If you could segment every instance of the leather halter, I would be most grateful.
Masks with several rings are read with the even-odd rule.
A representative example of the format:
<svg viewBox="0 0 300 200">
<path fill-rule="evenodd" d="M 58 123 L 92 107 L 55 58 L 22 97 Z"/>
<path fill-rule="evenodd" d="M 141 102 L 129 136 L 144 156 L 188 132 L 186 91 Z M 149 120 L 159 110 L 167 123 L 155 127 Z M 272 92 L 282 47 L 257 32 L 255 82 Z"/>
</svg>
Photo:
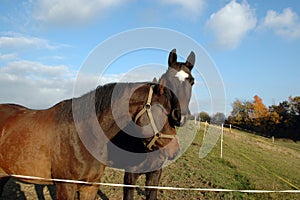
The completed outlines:
<svg viewBox="0 0 300 200">
<path fill-rule="evenodd" d="M 153 117 L 151 110 L 151 102 L 153 94 L 153 89 L 154 85 L 150 86 L 149 92 L 148 96 L 147 101 L 142 110 L 136 115 L 135 120 L 135 124 L 139 118 L 146 112 L 149 118 L 150 122 L 151 125 L 154 132 L 154 135 L 151 140 L 147 145 L 146 147 L 150 150 L 152 150 L 152 147 L 156 141 L 160 138 L 167 138 L 171 139 L 175 138 L 175 135 L 171 135 L 165 134 L 162 133 L 158 130 Z"/>
</svg>

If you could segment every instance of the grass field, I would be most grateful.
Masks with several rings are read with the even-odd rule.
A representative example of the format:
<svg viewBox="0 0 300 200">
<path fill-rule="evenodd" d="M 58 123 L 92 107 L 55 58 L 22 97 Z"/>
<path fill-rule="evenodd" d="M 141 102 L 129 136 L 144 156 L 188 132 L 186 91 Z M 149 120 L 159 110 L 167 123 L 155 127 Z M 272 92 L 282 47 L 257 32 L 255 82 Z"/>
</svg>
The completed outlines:
<svg viewBox="0 0 300 200">
<path fill-rule="evenodd" d="M 184 154 L 174 163 L 164 168 L 160 186 L 199 188 L 219 188 L 241 190 L 299 190 L 300 186 L 300 143 L 295 143 L 288 140 L 275 140 L 274 145 L 271 139 L 264 138 L 240 131 L 234 130 L 230 133 L 226 129 L 224 134 L 223 151 L 223 159 L 220 158 L 220 139 L 209 155 L 202 159 L 199 158 L 199 150 L 202 144 L 203 136 L 203 129 L 200 129 L 197 134 L 192 144 Z M 278 193 L 265 193 L 261 194 L 255 193 L 225 192 L 174 191 L 169 190 L 160 190 L 157 197 L 164 200 L 189 199 L 292 199 L 300 199 L 300 193 L 296 194 Z M 37 199 L 34 185 L 20 183 L 12 179 L 5 189 L 4 195 L 2 199 Z M 122 199 L 122 188 L 102 186 L 99 191 L 99 199 Z M 122 183 L 123 172 L 118 170 L 111 169 L 107 169 L 102 181 L 110 183 Z M 143 189 L 136 191 L 136 199 L 145 199 Z M 51 199 L 47 187 L 39 189 L 45 193 L 45 199 Z M 144 184 L 144 177 L 141 177 L 139 181 L 140 186 Z"/>
</svg>

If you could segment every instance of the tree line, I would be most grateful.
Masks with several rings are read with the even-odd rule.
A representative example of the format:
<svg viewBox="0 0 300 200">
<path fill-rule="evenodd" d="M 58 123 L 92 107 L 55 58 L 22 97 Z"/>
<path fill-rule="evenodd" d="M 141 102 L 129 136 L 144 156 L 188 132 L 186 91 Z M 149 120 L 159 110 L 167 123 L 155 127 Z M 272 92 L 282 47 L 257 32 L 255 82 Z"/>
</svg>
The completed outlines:
<svg viewBox="0 0 300 200">
<path fill-rule="evenodd" d="M 205 112 L 201 112 L 198 117 L 203 121 L 207 121 L 213 123 L 223 123 L 225 120 L 225 124 L 231 124 L 238 127 L 249 130 L 259 135 L 267 137 L 286 138 L 296 141 L 300 141 L 300 96 L 293 97 L 289 97 L 288 100 L 281 102 L 277 105 L 272 105 L 268 107 L 264 105 L 262 98 L 255 94 L 252 101 L 242 101 L 238 99 L 235 100 L 232 105 L 232 111 L 226 120 L 224 113 L 217 113 L 211 117 Z"/>
</svg>

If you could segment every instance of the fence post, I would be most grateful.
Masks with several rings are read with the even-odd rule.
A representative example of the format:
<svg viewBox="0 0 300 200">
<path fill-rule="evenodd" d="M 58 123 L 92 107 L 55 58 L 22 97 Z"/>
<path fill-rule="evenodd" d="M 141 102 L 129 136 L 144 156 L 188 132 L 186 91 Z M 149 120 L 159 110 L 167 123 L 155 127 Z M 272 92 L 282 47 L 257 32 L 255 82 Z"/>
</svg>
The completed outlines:
<svg viewBox="0 0 300 200">
<path fill-rule="evenodd" d="M 204 138 L 206 135 L 207 123 L 207 121 L 205 121 L 204 132 Z"/>
<path fill-rule="evenodd" d="M 272 143 L 274 146 L 275 143 L 275 139 L 273 135 L 272 137 Z"/>
<path fill-rule="evenodd" d="M 229 133 L 231 134 L 232 132 L 232 128 L 230 123 Z"/>
<path fill-rule="evenodd" d="M 223 133 L 224 127 L 222 126 L 224 126 L 222 122 L 221 129 L 221 138 L 220 151 L 220 157 L 222 160 L 223 156 Z"/>
</svg>

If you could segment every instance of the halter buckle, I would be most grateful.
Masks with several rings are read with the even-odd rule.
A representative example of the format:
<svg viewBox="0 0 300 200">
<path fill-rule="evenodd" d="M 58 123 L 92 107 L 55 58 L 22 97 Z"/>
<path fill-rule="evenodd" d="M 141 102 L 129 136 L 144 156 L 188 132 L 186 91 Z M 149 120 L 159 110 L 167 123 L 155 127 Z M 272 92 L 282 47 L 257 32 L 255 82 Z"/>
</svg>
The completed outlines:
<svg viewBox="0 0 300 200">
<path fill-rule="evenodd" d="M 161 135 L 161 133 L 157 132 L 159 133 L 155 133 L 155 136 L 159 138 Z"/>
<path fill-rule="evenodd" d="M 148 103 L 144 105 L 144 107 L 146 110 L 150 110 L 151 108 L 151 104 Z"/>
</svg>

